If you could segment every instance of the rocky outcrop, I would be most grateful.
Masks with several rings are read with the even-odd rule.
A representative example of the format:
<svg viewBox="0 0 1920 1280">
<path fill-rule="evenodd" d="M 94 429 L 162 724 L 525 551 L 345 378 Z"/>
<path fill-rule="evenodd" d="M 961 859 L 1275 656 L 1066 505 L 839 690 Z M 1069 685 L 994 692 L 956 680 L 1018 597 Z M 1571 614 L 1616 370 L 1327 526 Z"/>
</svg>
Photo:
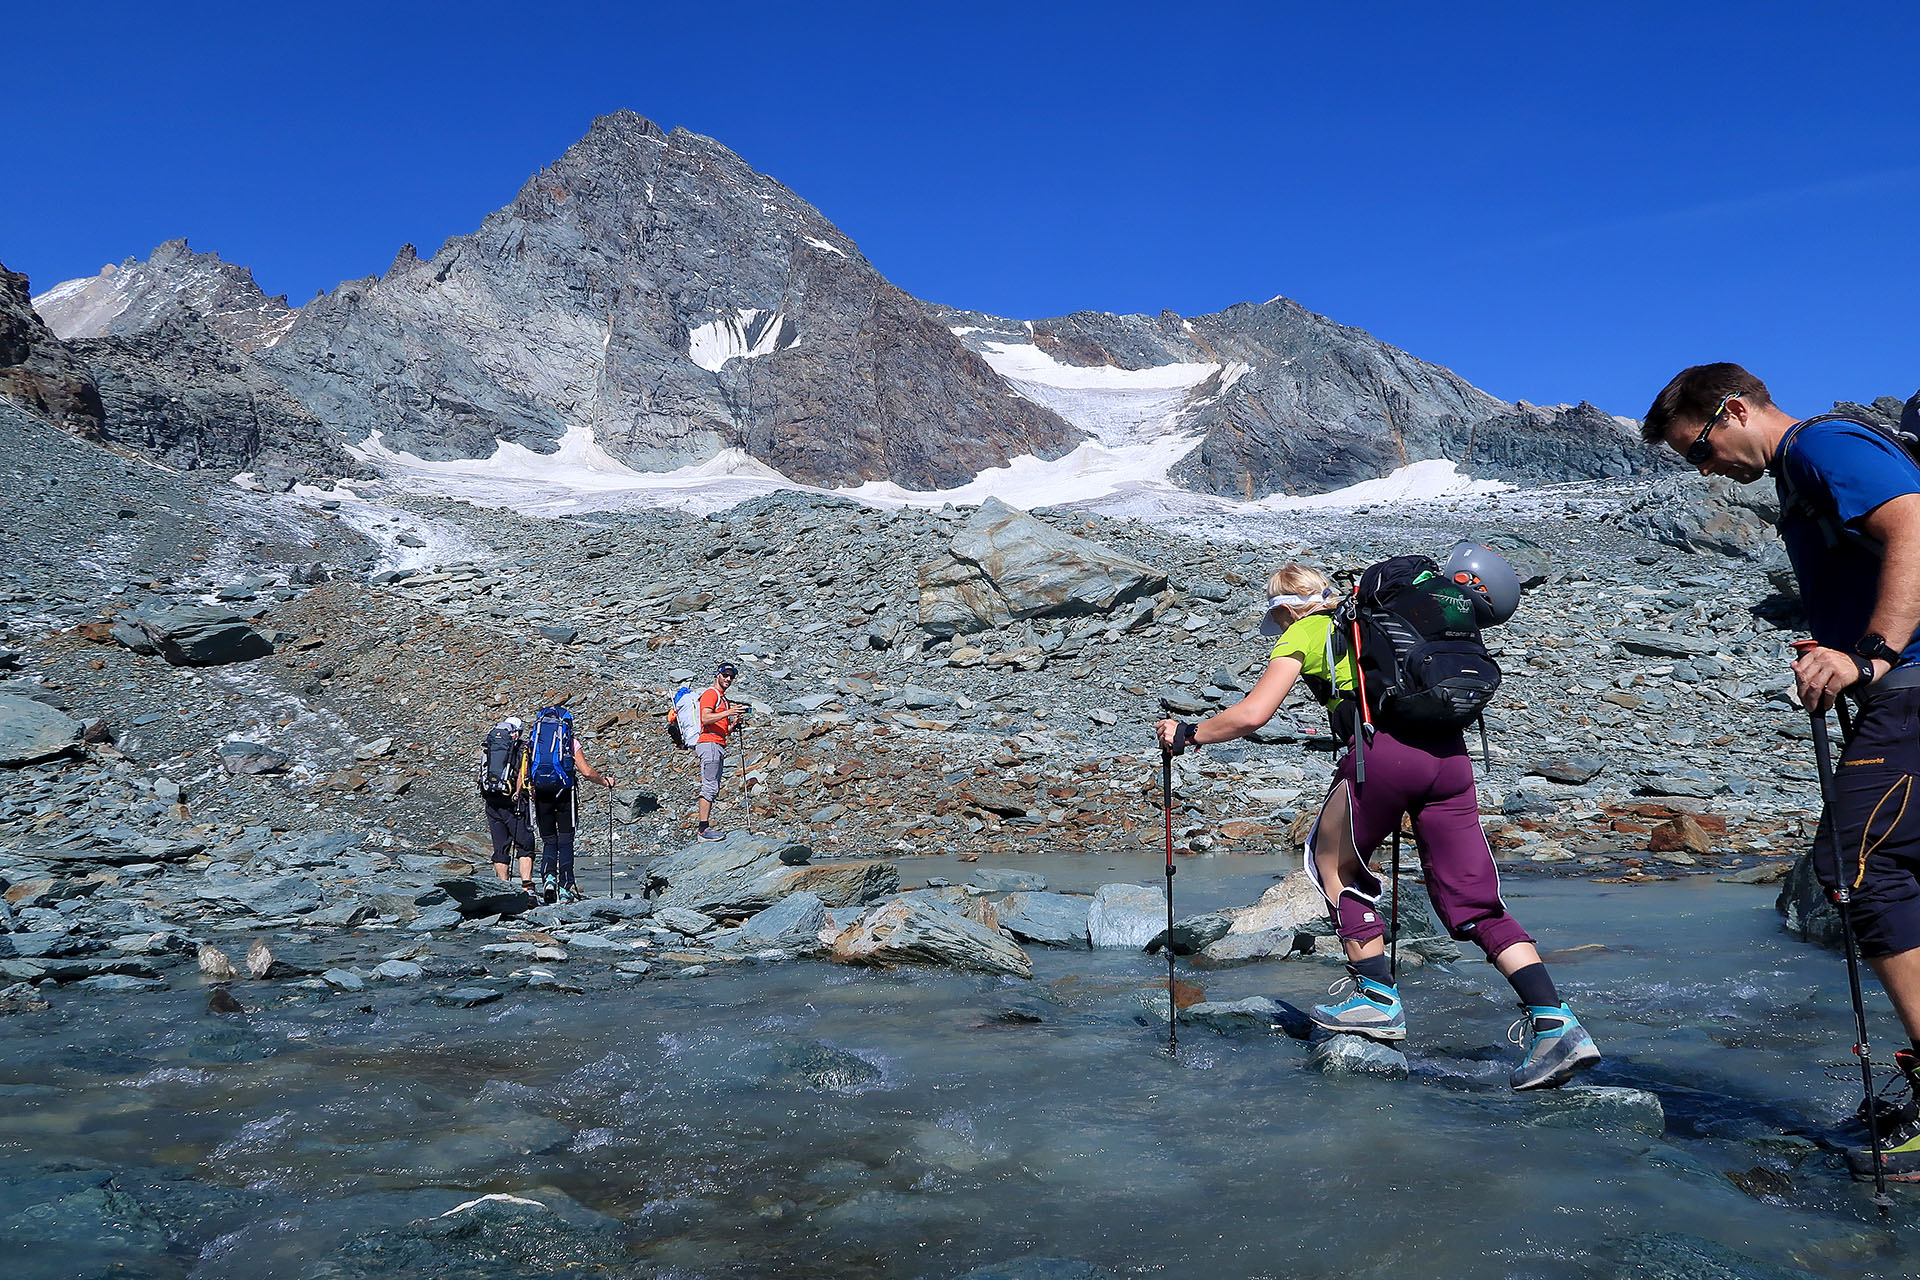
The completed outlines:
<svg viewBox="0 0 1920 1280">
<path fill-rule="evenodd" d="M 488 456 L 503 439 L 546 453 L 569 431 L 588 431 L 616 459 L 640 469 L 659 469 L 704 461 L 724 447 L 739 447 L 797 480 L 836 485 L 886 478 L 917 489 L 950 486 L 1023 453 L 1058 456 L 1080 435 L 1055 415 L 1016 396 L 918 302 L 889 284 L 813 207 L 709 138 L 656 125 L 624 110 L 596 120 L 587 136 L 527 182 L 514 202 L 424 260 L 406 246 L 383 277 L 350 282 L 303 308 L 285 339 L 259 357 L 316 413 L 357 443 L 379 431 L 380 445 L 435 459 Z"/>
<path fill-rule="evenodd" d="M 231 345 L 201 317 L 188 309 L 161 314 L 149 327 L 124 334 L 76 340 L 68 346 L 91 365 L 97 377 L 107 437 L 177 467 L 253 471 L 267 488 L 283 489 L 293 481 L 365 471 L 332 442 L 322 424 L 237 347 Z"/>
<path fill-rule="evenodd" d="M 16 767 L 81 752 L 83 724 L 58 710 L 27 698 L 10 694 L 0 694 L 0 767 Z"/>
<path fill-rule="evenodd" d="M 182 605 L 135 614 L 114 626 L 113 637 L 134 651 L 155 653 L 171 665 L 200 667 L 232 664 L 270 655 L 274 651 L 270 641 L 250 626 L 246 619 L 218 606 Z"/>
<path fill-rule="evenodd" d="M 34 299 L 34 306 L 51 330 L 64 340 L 105 338 L 143 333 L 190 315 L 196 317 L 225 343 L 245 354 L 264 349 L 283 337 L 295 314 L 284 296 L 268 297 L 258 288 L 248 268 L 223 262 L 216 253 L 194 253 L 183 238 L 160 244 L 145 260 L 133 258 L 103 267 L 98 275 L 62 282 Z"/>
<path fill-rule="evenodd" d="M 81 360 L 47 327 L 30 303 L 28 277 L 9 271 L 0 263 L 0 399 L 6 399 L 72 433 L 92 440 L 100 437 L 104 413 L 94 377 Z"/>
<path fill-rule="evenodd" d="M 1040 616 L 1100 613 L 1165 586 L 1166 576 L 1141 562 L 1114 553 L 1089 540 L 1066 533 L 995 498 L 989 498 L 952 534 L 948 555 L 919 569 L 920 626 L 936 637 L 993 630 L 1014 621 Z"/>
<path fill-rule="evenodd" d="M 1528 484 L 1635 474 L 1674 465 L 1640 443 L 1634 429 L 1589 405 L 1544 407 L 1499 402 L 1451 372 L 1314 313 L 1283 297 L 1188 319 L 1166 311 L 1157 316 L 1080 313 L 1027 323 L 953 310 L 941 313 L 963 339 L 1009 375 L 1016 387 L 1114 444 L 1178 431 L 1196 437 L 1199 445 L 1173 474 L 1198 489 L 1238 499 L 1323 491 L 1374 478 L 1415 461 L 1445 457 L 1476 475 Z M 1066 370 L 1023 379 L 1018 352 L 1027 346 Z M 1073 373 L 1107 374 L 1108 391 L 1081 390 Z M 1127 378 L 1157 370 L 1166 377 Z"/>
</svg>

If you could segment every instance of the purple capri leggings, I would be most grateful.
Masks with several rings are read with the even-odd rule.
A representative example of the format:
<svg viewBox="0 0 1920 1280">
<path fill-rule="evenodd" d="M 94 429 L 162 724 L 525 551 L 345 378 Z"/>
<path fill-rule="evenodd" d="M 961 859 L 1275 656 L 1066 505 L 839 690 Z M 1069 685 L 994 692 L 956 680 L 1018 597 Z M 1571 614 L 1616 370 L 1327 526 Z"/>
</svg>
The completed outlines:
<svg viewBox="0 0 1920 1280">
<path fill-rule="evenodd" d="M 1375 906 L 1384 886 L 1365 868 L 1366 859 L 1393 834 L 1403 814 L 1410 816 L 1430 900 L 1452 938 L 1478 944 L 1490 959 L 1517 943 L 1534 941 L 1506 911 L 1491 850 L 1480 825 L 1471 758 L 1460 734 L 1423 746 L 1410 745 L 1379 730 L 1365 751 L 1366 781 L 1355 784 L 1354 752 L 1350 751 L 1337 764 L 1334 787 L 1348 783 L 1352 826 L 1362 866 L 1355 883 L 1336 904 L 1321 885 L 1311 852 L 1318 828 L 1309 835 L 1308 871 L 1332 907 L 1338 934 L 1343 940 L 1361 942 L 1382 936 L 1387 928 Z"/>
</svg>

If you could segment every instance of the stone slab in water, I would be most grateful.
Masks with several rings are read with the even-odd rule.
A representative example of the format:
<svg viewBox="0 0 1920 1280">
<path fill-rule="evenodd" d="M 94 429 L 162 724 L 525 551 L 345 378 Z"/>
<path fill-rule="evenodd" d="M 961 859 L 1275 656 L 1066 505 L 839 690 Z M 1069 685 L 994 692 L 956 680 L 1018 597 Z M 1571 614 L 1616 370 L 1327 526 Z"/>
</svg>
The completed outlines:
<svg viewBox="0 0 1920 1280">
<path fill-rule="evenodd" d="M 1161 889 L 1129 884 L 1107 884 L 1097 890 L 1088 911 L 1088 929 L 1092 947 L 1141 949 L 1164 928 L 1167 914 L 1165 892 Z"/>
<path fill-rule="evenodd" d="M 1647 1091 L 1625 1087 L 1584 1085 L 1534 1093 L 1537 1111 L 1524 1122 L 1533 1127 L 1549 1128 L 1598 1127 L 1623 1129 L 1656 1135 L 1665 1133 L 1664 1110 L 1658 1097 Z"/>
<path fill-rule="evenodd" d="M 1397 1080 L 1406 1079 L 1409 1074 L 1409 1062 L 1403 1053 L 1382 1043 L 1356 1035 L 1340 1034 L 1328 1037 L 1315 1046 L 1309 1061 L 1326 1075 L 1368 1075 Z"/>
<path fill-rule="evenodd" d="M 998 908 L 998 918 L 1002 928 L 1021 941 L 1033 945 L 1080 948 L 1089 946 L 1088 917 L 1091 900 L 1087 897 L 1040 891 L 1011 893 Z"/>
<path fill-rule="evenodd" d="M 1179 1012 L 1180 1020 L 1224 1034 L 1255 1032 L 1265 1033 L 1278 1028 L 1284 1029 L 1289 1020 L 1290 1006 L 1284 1006 L 1266 996 L 1255 996 L 1232 1002 L 1203 1002 L 1191 1005 Z"/>
</svg>

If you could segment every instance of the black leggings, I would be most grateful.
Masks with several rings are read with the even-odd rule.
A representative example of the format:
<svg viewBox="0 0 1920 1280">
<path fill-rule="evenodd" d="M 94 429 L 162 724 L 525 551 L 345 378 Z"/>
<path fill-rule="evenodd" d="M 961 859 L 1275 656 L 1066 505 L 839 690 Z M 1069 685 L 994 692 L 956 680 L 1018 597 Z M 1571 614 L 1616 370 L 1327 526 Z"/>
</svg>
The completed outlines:
<svg viewBox="0 0 1920 1280">
<path fill-rule="evenodd" d="M 509 799 L 490 799 L 486 800 L 485 811 L 492 843 L 492 859 L 495 864 L 508 865 L 515 851 L 522 857 L 532 858 L 534 851 L 532 833 L 527 823 L 524 809 Z"/>
<path fill-rule="evenodd" d="M 533 792 L 534 819 L 539 832 L 542 848 L 541 876 L 556 876 L 561 886 L 574 885 L 574 847 L 576 818 L 575 793 L 573 787 L 550 795 Z"/>
</svg>

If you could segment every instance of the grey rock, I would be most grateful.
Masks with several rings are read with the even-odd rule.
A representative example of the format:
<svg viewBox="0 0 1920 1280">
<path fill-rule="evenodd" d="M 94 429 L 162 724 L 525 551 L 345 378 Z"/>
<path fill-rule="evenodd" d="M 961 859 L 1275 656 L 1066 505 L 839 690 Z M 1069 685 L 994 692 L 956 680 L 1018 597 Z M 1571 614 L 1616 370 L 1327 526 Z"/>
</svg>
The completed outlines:
<svg viewBox="0 0 1920 1280">
<path fill-rule="evenodd" d="M 1802 940 L 1832 950 L 1839 950 L 1844 942 L 1844 930 L 1838 907 L 1830 900 L 1813 867 L 1812 852 L 1809 848 L 1798 856 L 1781 884 L 1774 907 L 1782 914 L 1785 929 Z"/>
<path fill-rule="evenodd" d="M 1196 954 L 1228 934 L 1234 923 L 1234 919 L 1222 911 L 1186 917 L 1176 921 L 1171 930 L 1161 929 L 1143 947 L 1148 953 L 1157 953 L 1164 947 L 1170 947 L 1174 954 L 1182 956 Z"/>
<path fill-rule="evenodd" d="M 737 948 L 817 944 L 817 936 L 828 920 L 825 904 L 814 894 L 802 891 L 791 894 L 745 921 L 731 943 Z"/>
<path fill-rule="evenodd" d="M 229 741 L 221 744 L 218 753 L 223 770 L 232 775 L 254 775 L 285 771 L 290 758 L 283 753 L 263 744 L 243 741 Z"/>
<path fill-rule="evenodd" d="M 105 415 L 94 376 L 79 357 L 48 328 L 31 304 L 27 277 L 0 266 L 0 401 L 11 402 L 32 415 L 85 439 L 100 439 Z"/>
<path fill-rule="evenodd" d="M 656 912 L 665 907 L 686 907 L 713 915 L 752 915 L 796 891 L 810 891 L 831 907 L 869 903 L 898 891 L 899 875 L 896 864 L 879 860 L 820 864 L 787 861 L 811 856 L 806 846 L 785 839 L 734 832 L 720 842 L 696 842 L 654 861 L 649 871 L 666 878 L 669 887 L 655 899 Z"/>
<path fill-rule="evenodd" d="M 1098 888 L 1089 907 L 1087 923 L 1091 945 L 1095 948 L 1124 948 L 1132 950 L 1143 948 L 1153 937 L 1164 929 L 1167 912 L 1164 890 L 1128 884 L 1108 884 Z"/>
<path fill-rule="evenodd" d="M 1150 566 L 1109 551 L 1090 540 L 1056 530 L 1053 526 L 991 497 L 953 532 L 946 558 L 920 567 L 919 625 L 935 637 L 994 630 L 1016 620 L 1046 615 L 1102 613 L 1165 586 L 1165 576 Z"/>
<path fill-rule="evenodd" d="M 1678 633 L 1632 630 L 1619 633 L 1615 638 L 1618 644 L 1629 653 L 1653 657 L 1686 658 L 1712 653 L 1715 647 L 1713 642 Z"/>
<path fill-rule="evenodd" d="M 208 666 L 232 664 L 270 655 L 273 645 L 243 618 L 217 606 L 180 605 L 135 614 L 130 622 L 146 635 L 157 654 L 174 666 Z"/>
<path fill-rule="evenodd" d="M 656 907 L 652 917 L 654 922 L 688 937 L 697 937 L 711 930 L 715 923 L 713 918 L 697 910 L 681 906 Z"/>
<path fill-rule="evenodd" d="M 975 869 L 969 879 L 971 884 L 987 893 L 1004 893 L 1020 891 L 1038 891 L 1046 889 L 1045 877 L 1035 872 L 1008 869 L 980 867 Z"/>
<path fill-rule="evenodd" d="M 452 1008 L 472 1008 L 491 1003 L 501 998 L 501 992 L 490 988 L 470 986 L 450 989 L 435 997 L 436 1003 Z"/>
<path fill-rule="evenodd" d="M 537 904 L 516 885 L 500 881 L 488 871 L 470 876 L 445 878 L 436 882 L 438 888 L 444 890 L 456 905 L 461 916 L 469 918 L 488 916 L 514 917 L 532 909 Z"/>
<path fill-rule="evenodd" d="M 200 898 L 231 901 L 258 915 L 271 917 L 301 914 L 315 910 L 324 904 L 324 896 L 320 886 L 311 880 L 296 876 L 282 876 L 260 881 L 250 881 L 212 886 L 199 891 Z"/>
<path fill-rule="evenodd" d="M 1011 893 L 996 910 L 1001 928 L 1019 940 L 1034 945 L 1077 948 L 1089 947 L 1088 926 L 1090 898 L 1048 892 L 1027 891 Z"/>
<path fill-rule="evenodd" d="M 1012 940 L 970 918 L 916 895 L 904 896 L 870 909 L 834 939 L 831 950 L 834 959 L 846 963 L 889 965 L 898 963 L 929 964 L 1030 978 L 1033 972 L 1032 961 Z"/>
<path fill-rule="evenodd" d="M 1605 757 L 1595 754 L 1577 754 L 1565 756 L 1558 756 L 1535 761 L 1528 769 L 1529 773 L 1551 781 L 1569 785 L 1583 785 L 1603 773 L 1607 763 Z"/>
<path fill-rule="evenodd" d="M 1268 1032 L 1285 1027 L 1289 1019 L 1288 1009 L 1267 996 L 1254 996 L 1231 1002 L 1202 1002 L 1191 1005 L 1179 1011 L 1180 1021 L 1198 1025 L 1222 1034 L 1254 1032 Z"/>
<path fill-rule="evenodd" d="M 1409 1076 L 1409 1063 L 1403 1053 L 1382 1043 L 1357 1035 L 1340 1034 L 1327 1037 L 1315 1045 L 1309 1056 L 1310 1063 L 1326 1075 L 1366 1075 L 1398 1080 L 1405 1079 Z"/>
<path fill-rule="evenodd" d="M 424 976 L 424 967 L 412 961 L 395 959 L 382 962 L 373 971 L 374 976 L 391 981 L 411 981 Z"/>
<path fill-rule="evenodd" d="M 9 694 L 0 694 L 0 767 L 16 767 L 80 753 L 83 723 L 53 708 L 27 698 Z"/>
</svg>

